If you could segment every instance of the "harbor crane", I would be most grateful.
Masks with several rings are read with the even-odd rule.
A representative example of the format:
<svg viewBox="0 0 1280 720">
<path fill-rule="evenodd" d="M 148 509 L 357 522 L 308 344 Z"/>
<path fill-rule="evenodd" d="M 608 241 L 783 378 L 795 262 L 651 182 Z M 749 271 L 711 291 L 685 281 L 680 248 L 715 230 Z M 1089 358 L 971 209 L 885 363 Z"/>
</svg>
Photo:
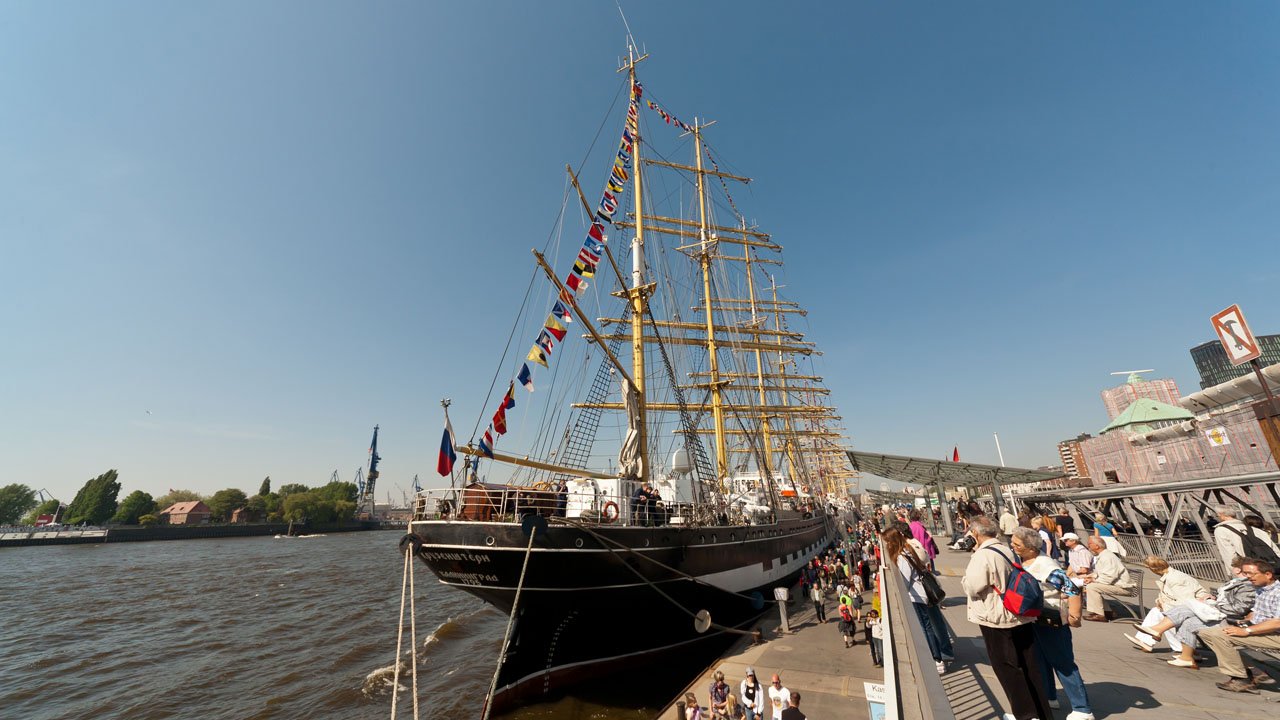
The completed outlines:
<svg viewBox="0 0 1280 720">
<path fill-rule="evenodd" d="M 370 519 L 374 518 L 376 482 L 379 476 L 378 465 L 380 458 L 377 449 L 379 426 L 375 425 L 369 453 L 368 470 L 364 474 L 362 485 L 358 485 L 359 493 L 357 500 L 357 513 L 359 517 Z"/>
</svg>

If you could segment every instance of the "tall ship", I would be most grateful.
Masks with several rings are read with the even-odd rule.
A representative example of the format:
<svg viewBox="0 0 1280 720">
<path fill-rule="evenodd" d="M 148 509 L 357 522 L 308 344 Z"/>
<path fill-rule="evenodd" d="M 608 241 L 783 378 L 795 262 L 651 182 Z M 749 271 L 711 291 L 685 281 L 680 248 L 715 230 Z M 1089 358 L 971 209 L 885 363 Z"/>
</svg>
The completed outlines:
<svg viewBox="0 0 1280 720">
<path fill-rule="evenodd" d="M 619 139 L 598 166 L 607 173 L 598 204 L 590 205 L 571 167 L 559 219 L 545 249 L 533 251 L 530 283 L 488 397 L 485 410 L 466 441 L 454 435 L 447 400 L 439 470 L 451 487 L 418 492 L 406 545 L 444 583 L 471 594 L 511 617 L 492 698 L 493 710 L 553 698 L 596 676 L 725 643 L 734 634 L 749 632 L 764 613 L 776 609 L 775 589 L 793 584 L 802 567 L 834 541 L 852 472 L 842 448 L 843 430 L 812 359 L 819 353 L 803 332 L 807 312 L 782 292 L 782 246 L 740 212 L 737 193 L 750 179 L 731 172 L 705 137 L 713 122 L 682 120 L 641 84 L 636 68 L 648 57 L 631 44 L 618 72 L 623 80 L 611 116 L 622 115 Z M 582 229 L 566 230 L 581 216 Z"/>
</svg>

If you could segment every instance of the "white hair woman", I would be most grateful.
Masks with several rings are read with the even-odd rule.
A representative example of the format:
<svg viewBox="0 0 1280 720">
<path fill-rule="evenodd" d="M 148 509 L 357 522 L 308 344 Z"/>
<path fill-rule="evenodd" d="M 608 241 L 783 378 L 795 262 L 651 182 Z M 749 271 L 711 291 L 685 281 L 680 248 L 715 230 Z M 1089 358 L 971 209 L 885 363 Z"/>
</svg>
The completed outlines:
<svg viewBox="0 0 1280 720">
<path fill-rule="evenodd" d="M 1158 556 L 1150 555 L 1144 559 L 1144 565 L 1155 575 L 1158 594 L 1154 607 L 1148 612 L 1141 625 L 1147 627 L 1153 627 L 1162 621 L 1173 607 L 1181 605 L 1190 600 L 1204 600 L 1212 595 L 1198 580 L 1181 571 L 1170 567 L 1167 561 Z M 1138 633 L 1134 635 L 1125 634 L 1126 638 L 1139 649 L 1150 654 L 1158 641 L 1159 635 Z M 1179 635 L 1172 634 L 1167 637 L 1171 650 L 1180 654 L 1184 648 Z"/>
<path fill-rule="evenodd" d="M 1011 537 L 1011 547 L 1021 560 L 1025 569 L 1040 582 L 1044 595 L 1044 609 L 1040 620 L 1032 626 L 1046 696 L 1052 706 L 1058 705 L 1054 677 L 1055 672 L 1072 707 L 1066 720 L 1092 720 L 1092 714 L 1086 690 L 1074 657 L 1074 650 L 1069 626 L 1079 626 L 1082 612 L 1080 591 L 1070 580 L 1057 562 L 1043 553 L 1043 540 L 1039 532 L 1030 528 L 1018 527 Z"/>
</svg>

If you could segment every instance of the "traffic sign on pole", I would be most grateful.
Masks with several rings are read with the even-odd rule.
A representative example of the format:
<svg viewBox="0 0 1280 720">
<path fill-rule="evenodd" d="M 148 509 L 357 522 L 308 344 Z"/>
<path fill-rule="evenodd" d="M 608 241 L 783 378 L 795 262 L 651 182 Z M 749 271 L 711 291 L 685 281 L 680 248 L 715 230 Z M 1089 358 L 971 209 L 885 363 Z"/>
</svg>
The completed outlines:
<svg viewBox="0 0 1280 720">
<path fill-rule="evenodd" d="M 1233 305 L 1211 317 L 1211 322 L 1232 364 L 1238 365 L 1260 357 L 1261 353 L 1260 347 L 1248 326 L 1239 305 Z"/>
</svg>

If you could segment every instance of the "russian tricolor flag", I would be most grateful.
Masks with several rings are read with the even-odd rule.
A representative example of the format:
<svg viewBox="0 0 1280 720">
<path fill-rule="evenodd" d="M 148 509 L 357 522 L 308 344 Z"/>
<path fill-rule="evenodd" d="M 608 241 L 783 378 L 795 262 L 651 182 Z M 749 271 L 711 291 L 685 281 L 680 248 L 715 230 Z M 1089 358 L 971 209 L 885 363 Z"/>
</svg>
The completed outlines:
<svg viewBox="0 0 1280 720">
<path fill-rule="evenodd" d="M 454 437 L 451 423 L 446 414 L 446 427 L 443 432 L 438 463 L 438 471 L 441 476 L 450 476 L 456 459 L 456 453 L 454 447 Z"/>
</svg>

